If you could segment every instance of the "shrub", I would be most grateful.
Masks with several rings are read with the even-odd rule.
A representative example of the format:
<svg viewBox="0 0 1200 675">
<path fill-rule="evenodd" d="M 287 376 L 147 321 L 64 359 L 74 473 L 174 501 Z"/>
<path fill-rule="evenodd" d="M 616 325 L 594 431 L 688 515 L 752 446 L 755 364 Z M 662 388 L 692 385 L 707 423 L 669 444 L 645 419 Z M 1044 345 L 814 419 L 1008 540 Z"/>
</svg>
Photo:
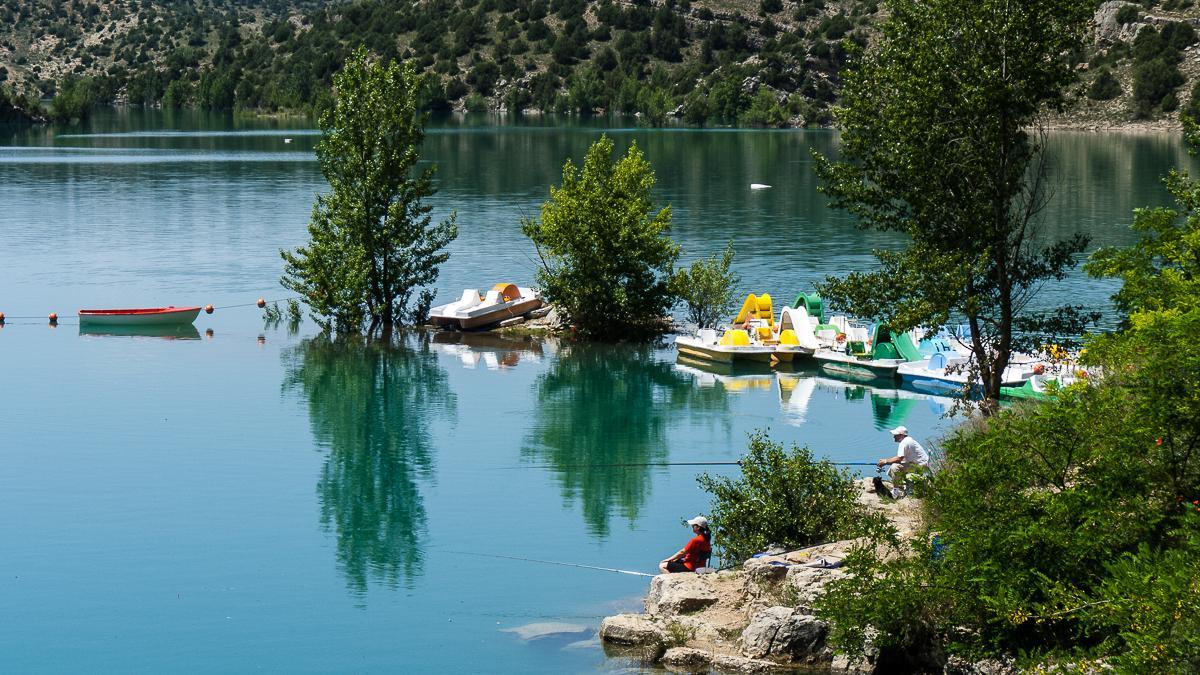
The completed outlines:
<svg viewBox="0 0 1200 675">
<path fill-rule="evenodd" d="M 1135 5 L 1125 5 L 1119 9 L 1116 15 L 1117 24 L 1124 25 L 1135 23 L 1141 19 L 1141 12 L 1139 7 Z"/>
<path fill-rule="evenodd" d="M 701 328 L 712 328 L 718 326 L 724 318 L 731 314 L 735 306 L 740 279 L 730 268 L 734 254 L 732 239 L 721 257 L 714 256 L 695 261 L 690 267 L 677 272 L 672 282 L 673 290 L 686 304 L 688 320 Z"/>
<path fill-rule="evenodd" d="M 568 159 L 563 168 L 561 186 L 550 188 L 550 199 L 542 205 L 539 219 L 523 219 L 522 230 L 536 246 L 543 265 L 537 279 L 548 301 L 555 304 L 584 335 L 604 339 L 617 339 L 661 332 L 663 315 L 676 301 L 669 287 L 679 247 L 667 237 L 671 221 L 670 206 L 655 211 L 649 196 L 655 181 L 654 171 L 634 143 L 624 157 L 614 163 L 612 142 L 605 134 L 588 149 L 581 169 Z"/>
<path fill-rule="evenodd" d="M 1184 83 L 1185 79 L 1176 66 L 1161 59 L 1154 60 L 1136 65 L 1133 74 L 1133 95 L 1138 114 L 1142 116 L 1147 116 L 1153 108 L 1159 106 L 1165 97 L 1173 92 L 1179 86 Z"/>
<path fill-rule="evenodd" d="M 793 549 L 853 536 L 881 523 L 880 517 L 869 516 L 856 499 L 858 492 L 853 478 L 847 470 L 838 468 L 826 460 L 816 461 L 810 450 L 793 445 L 788 452 L 760 431 L 750 435 L 747 455 L 741 461 L 741 476 L 737 478 L 703 475 L 698 478 L 699 485 L 713 496 L 711 519 L 715 546 L 722 560 L 728 562 L 742 561 L 770 544 Z"/>
<path fill-rule="evenodd" d="M 1095 100 L 1104 101 L 1113 99 L 1117 97 L 1123 92 L 1120 83 L 1109 69 L 1105 68 L 1100 70 L 1087 91 L 1088 98 Z"/>
</svg>

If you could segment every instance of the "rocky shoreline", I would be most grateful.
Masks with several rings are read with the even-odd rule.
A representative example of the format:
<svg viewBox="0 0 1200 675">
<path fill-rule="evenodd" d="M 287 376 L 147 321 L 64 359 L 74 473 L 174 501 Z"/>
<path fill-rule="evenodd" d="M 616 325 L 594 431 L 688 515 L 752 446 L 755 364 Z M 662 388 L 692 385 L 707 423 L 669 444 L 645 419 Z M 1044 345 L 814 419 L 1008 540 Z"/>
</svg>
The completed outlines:
<svg viewBox="0 0 1200 675">
<path fill-rule="evenodd" d="M 840 564 L 859 540 L 844 540 L 745 561 L 739 568 L 707 574 L 667 574 L 654 577 L 645 602 L 645 613 L 615 615 L 604 619 L 599 633 L 607 654 L 633 658 L 677 672 L 691 672 L 711 670 L 754 673 L 794 670 L 842 673 L 877 673 L 875 654 L 857 661 L 836 652 L 827 644 L 828 624 L 816 616 L 812 606 L 828 584 L 849 574 Z M 869 509 L 883 513 L 906 541 L 918 535 L 921 520 L 919 503 L 911 499 L 883 503 L 870 491 L 870 479 L 860 479 L 858 500 Z M 956 667 L 949 673 L 1001 672 L 972 668 Z"/>
</svg>

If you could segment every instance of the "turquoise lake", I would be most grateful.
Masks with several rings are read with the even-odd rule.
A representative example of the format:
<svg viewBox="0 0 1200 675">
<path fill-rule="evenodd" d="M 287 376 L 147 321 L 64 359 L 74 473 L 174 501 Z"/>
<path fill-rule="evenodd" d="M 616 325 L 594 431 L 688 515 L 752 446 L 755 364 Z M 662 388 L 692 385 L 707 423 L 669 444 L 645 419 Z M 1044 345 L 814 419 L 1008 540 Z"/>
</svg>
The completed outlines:
<svg viewBox="0 0 1200 675">
<path fill-rule="evenodd" d="M 843 463 L 872 461 L 895 448 L 884 430 L 902 422 L 929 445 L 954 424 L 947 399 L 823 378 L 806 371 L 730 375 L 677 366 L 670 345 L 610 346 L 420 333 L 389 349 L 328 342 L 306 321 L 296 331 L 265 325 L 253 300 L 281 298 L 279 249 L 303 244 L 313 196 L 326 188 L 311 152 L 317 137 L 301 120 L 248 120 L 154 111 L 103 114 L 82 128 L 0 129 L 0 310 L 10 317 L 0 331 L 0 539 L 1 671 L 12 672 L 117 671 L 342 671 L 605 672 L 633 667 L 604 655 L 594 634 L 603 615 L 637 609 L 649 581 L 643 577 L 510 559 L 529 558 L 648 572 L 689 538 L 680 520 L 707 511 L 709 497 L 696 486 L 697 466 L 584 469 L 594 463 L 726 462 L 738 459 L 754 429 Z M 622 148 L 636 140 L 657 171 L 656 199 L 672 206 L 684 262 L 717 252 L 734 238 L 744 291 L 770 292 L 781 305 L 825 276 L 868 267 L 871 250 L 900 240 L 856 230 L 843 214 L 827 210 L 811 170 L 811 150 L 834 151 L 837 136 L 827 131 L 651 129 L 548 119 L 513 126 L 482 117 L 434 123 L 422 156 L 438 165 L 435 217 L 457 210 L 461 230 L 437 286 L 440 301 L 499 281 L 532 282 L 534 251 L 520 233 L 520 217 L 535 214 L 568 157 L 575 159 L 604 131 Z M 1168 201 L 1159 179 L 1170 167 L 1194 164 L 1175 135 L 1058 133 L 1050 136 L 1055 195 L 1044 221 L 1057 235 L 1085 229 L 1098 245 L 1131 243 L 1131 210 Z M 206 304 L 229 308 L 198 318 L 195 331 L 169 337 L 82 334 L 73 319 L 78 308 Z M 1045 303 L 1080 302 L 1105 311 L 1114 286 L 1076 274 L 1041 291 Z M 52 310 L 64 319 L 54 328 L 43 318 Z"/>
</svg>

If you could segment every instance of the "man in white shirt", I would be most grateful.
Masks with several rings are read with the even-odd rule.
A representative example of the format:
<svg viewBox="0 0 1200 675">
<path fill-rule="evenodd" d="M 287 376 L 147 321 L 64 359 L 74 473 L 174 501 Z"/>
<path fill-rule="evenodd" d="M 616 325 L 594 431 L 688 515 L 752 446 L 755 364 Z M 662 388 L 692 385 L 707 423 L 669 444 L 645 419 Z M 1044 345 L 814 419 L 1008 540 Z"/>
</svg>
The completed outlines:
<svg viewBox="0 0 1200 675">
<path fill-rule="evenodd" d="M 908 435 L 907 427 L 899 426 L 891 431 L 893 438 L 898 444 L 897 455 L 891 457 L 878 460 L 877 467 L 888 466 L 888 474 L 893 486 L 890 492 L 892 497 L 897 499 L 905 494 L 906 476 L 928 472 L 929 456 L 925 449 L 914 439 Z M 874 483 L 878 495 L 883 496 L 889 493 L 880 478 L 876 477 Z"/>
</svg>

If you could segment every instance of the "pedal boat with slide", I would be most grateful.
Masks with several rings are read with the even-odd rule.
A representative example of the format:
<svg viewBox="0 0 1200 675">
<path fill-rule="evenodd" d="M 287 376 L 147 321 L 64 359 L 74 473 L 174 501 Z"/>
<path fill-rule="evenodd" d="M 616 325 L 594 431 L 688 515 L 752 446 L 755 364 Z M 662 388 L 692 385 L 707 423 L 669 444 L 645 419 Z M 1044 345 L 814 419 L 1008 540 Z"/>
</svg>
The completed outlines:
<svg viewBox="0 0 1200 675">
<path fill-rule="evenodd" d="M 729 328 L 745 330 L 751 341 L 773 348 L 773 361 L 790 364 L 796 356 L 807 356 L 813 354 L 819 345 L 813 332 L 811 322 L 804 308 L 784 307 L 780 314 L 779 321 L 775 322 L 771 295 L 765 294 L 749 294 Z"/>
<path fill-rule="evenodd" d="M 523 316 L 542 306 L 542 301 L 537 291 L 510 283 L 499 283 L 482 295 L 475 289 L 466 289 L 458 301 L 431 308 L 429 313 L 430 319 L 434 325 L 468 330 L 485 327 L 504 320 Z"/>
<path fill-rule="evenodd" d="M 748 362 L 770 363 L 774 352 L 774 347 L 752 341 L 749 334 L 745 329 L 726 329 L 720 337 L 714 329 L 702 329 L 694 336 L 676 336 L 675 344 L 680 356 L 721 363 Z"/>
<path fill-rule="evenodd" d="M 193 324 L 202 308 L 199 307 L 179 307 L 170 306 L 155 308 L 103 309 L 78 310 L 78 318 L 81 327 L 102 325 L 107 326 L 176 326 Z"/>
</svg>

